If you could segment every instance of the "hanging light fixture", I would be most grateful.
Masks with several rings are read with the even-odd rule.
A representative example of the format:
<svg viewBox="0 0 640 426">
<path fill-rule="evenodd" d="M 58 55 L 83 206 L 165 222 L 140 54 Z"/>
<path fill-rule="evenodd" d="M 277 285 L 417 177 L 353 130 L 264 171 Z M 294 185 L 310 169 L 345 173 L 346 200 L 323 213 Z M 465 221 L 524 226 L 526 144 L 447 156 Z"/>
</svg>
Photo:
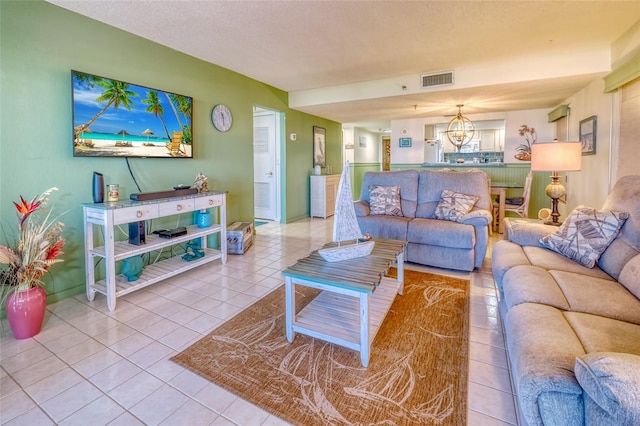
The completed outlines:
<svg viewBox="0 0 640 426">
<path fill-rule="evenodd" d="M 449 140 L 456 148 L 457 153 L 461 151 L 462 146 L 467 145 L 472 140 L 475 133 L 475 129 L 473 123 L 461 114 L 461 108 L 465 105 L 461 104 L 458 104 L 458 114 L 449 122 L 446 133 Z"/>
</svg>

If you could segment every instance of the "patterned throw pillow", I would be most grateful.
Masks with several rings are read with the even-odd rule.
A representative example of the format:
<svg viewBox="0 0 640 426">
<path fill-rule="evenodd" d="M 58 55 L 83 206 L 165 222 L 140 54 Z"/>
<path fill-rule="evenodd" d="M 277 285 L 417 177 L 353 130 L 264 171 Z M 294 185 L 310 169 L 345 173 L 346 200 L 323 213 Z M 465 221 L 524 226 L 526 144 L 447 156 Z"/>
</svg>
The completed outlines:
<svg viewBox="0 0 640 426">
<path fill-rule="evenodd" d="M 480 197 L 458 193 L 450 190 L 442 190 L 441 198 L 435 210 L 435 218 L 452 221 L 460 221 L 461 217 L 470 212 L 473 207 L 479 198 Z"/>
<path fill-rule="evenodd" d="M 623 224 L 629 216 L 627 212 L 601 211 L 585 206 L 577 206 L 557 231 L 540 239 L 540 243 L 570 259 L 574 260 L 589 268 L 593 268 L 597 260 L 615 238 Z"/>
<path fill-rule="evenodd" d="M 400 186 L 387 186 L 369 185 L 370 205 L 370 215 L 377 215 L 403 216 L 400 199 Z"/>
</svg>

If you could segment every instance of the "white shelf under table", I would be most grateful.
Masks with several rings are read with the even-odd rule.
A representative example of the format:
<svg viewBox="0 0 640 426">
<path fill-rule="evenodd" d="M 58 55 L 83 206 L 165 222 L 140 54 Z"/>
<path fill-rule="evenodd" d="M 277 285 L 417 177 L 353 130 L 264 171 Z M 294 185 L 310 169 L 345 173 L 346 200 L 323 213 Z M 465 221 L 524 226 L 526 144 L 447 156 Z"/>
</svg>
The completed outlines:
<svg viewBox="0 0 640 426">
<path fill-rule="evenodd" d="M 203 257 L 189 261 L 184 261 L 181 254 L 145 267 L 137 281 L 129 282 L 125 276 L 120 274 L 115 276 L 115 296 L 119 297 L 173 276 L 177 275 L 199 266 L 221 258 L 221 250 L 205 248 Z M 95 283 L 92 287 L 95 291 L 108 295 L 106 280 L 104 279 Z"/>
<path fill-rule="evenodd" d="M 337 344 L 357 351 L 361 351 L 360 330 L 360 298 L 325 290 L 296 315 L 293 325 L 293 330 L 297 332 Z M 369 341 L 365 344 L 371 345 L 399 290 L 401 283 L 393 279 L 383 278 L 375 292 L 369 295 Z"/>
</svg>

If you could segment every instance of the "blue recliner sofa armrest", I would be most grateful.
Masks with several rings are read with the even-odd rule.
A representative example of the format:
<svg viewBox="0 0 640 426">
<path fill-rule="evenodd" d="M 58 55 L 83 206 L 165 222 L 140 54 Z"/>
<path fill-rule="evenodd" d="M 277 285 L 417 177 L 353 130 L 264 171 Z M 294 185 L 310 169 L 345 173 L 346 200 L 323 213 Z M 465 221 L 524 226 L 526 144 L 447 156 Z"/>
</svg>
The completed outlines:
<svg viewBox="0 0 640 426">
<path fill-rule="evenodd" d="M 354 202 L 354 205 L 356 216 L 361 217 L 368 216 L 370 213 L 370 206 L 368 202 L 364 201 L 356 201 L 358 202 Z"/>
</svg>

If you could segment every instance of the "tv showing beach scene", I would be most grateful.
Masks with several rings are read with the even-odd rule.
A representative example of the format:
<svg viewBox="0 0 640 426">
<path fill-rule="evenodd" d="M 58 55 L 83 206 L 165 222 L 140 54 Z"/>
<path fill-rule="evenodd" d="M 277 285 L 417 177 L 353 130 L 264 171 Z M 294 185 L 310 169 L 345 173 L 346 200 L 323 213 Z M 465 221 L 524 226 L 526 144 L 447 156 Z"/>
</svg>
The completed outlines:
<svg viewBox="0 0 640 426">
<path fill-rule="evenodd" d="M 124 82 L 87 73 L 72 70 L 72 97 L 73 147 L 74 157 L 129 157 L 152 158 L 193 158 L 192 117 L 193 97 L 186 96 Z"/>
</svg>

